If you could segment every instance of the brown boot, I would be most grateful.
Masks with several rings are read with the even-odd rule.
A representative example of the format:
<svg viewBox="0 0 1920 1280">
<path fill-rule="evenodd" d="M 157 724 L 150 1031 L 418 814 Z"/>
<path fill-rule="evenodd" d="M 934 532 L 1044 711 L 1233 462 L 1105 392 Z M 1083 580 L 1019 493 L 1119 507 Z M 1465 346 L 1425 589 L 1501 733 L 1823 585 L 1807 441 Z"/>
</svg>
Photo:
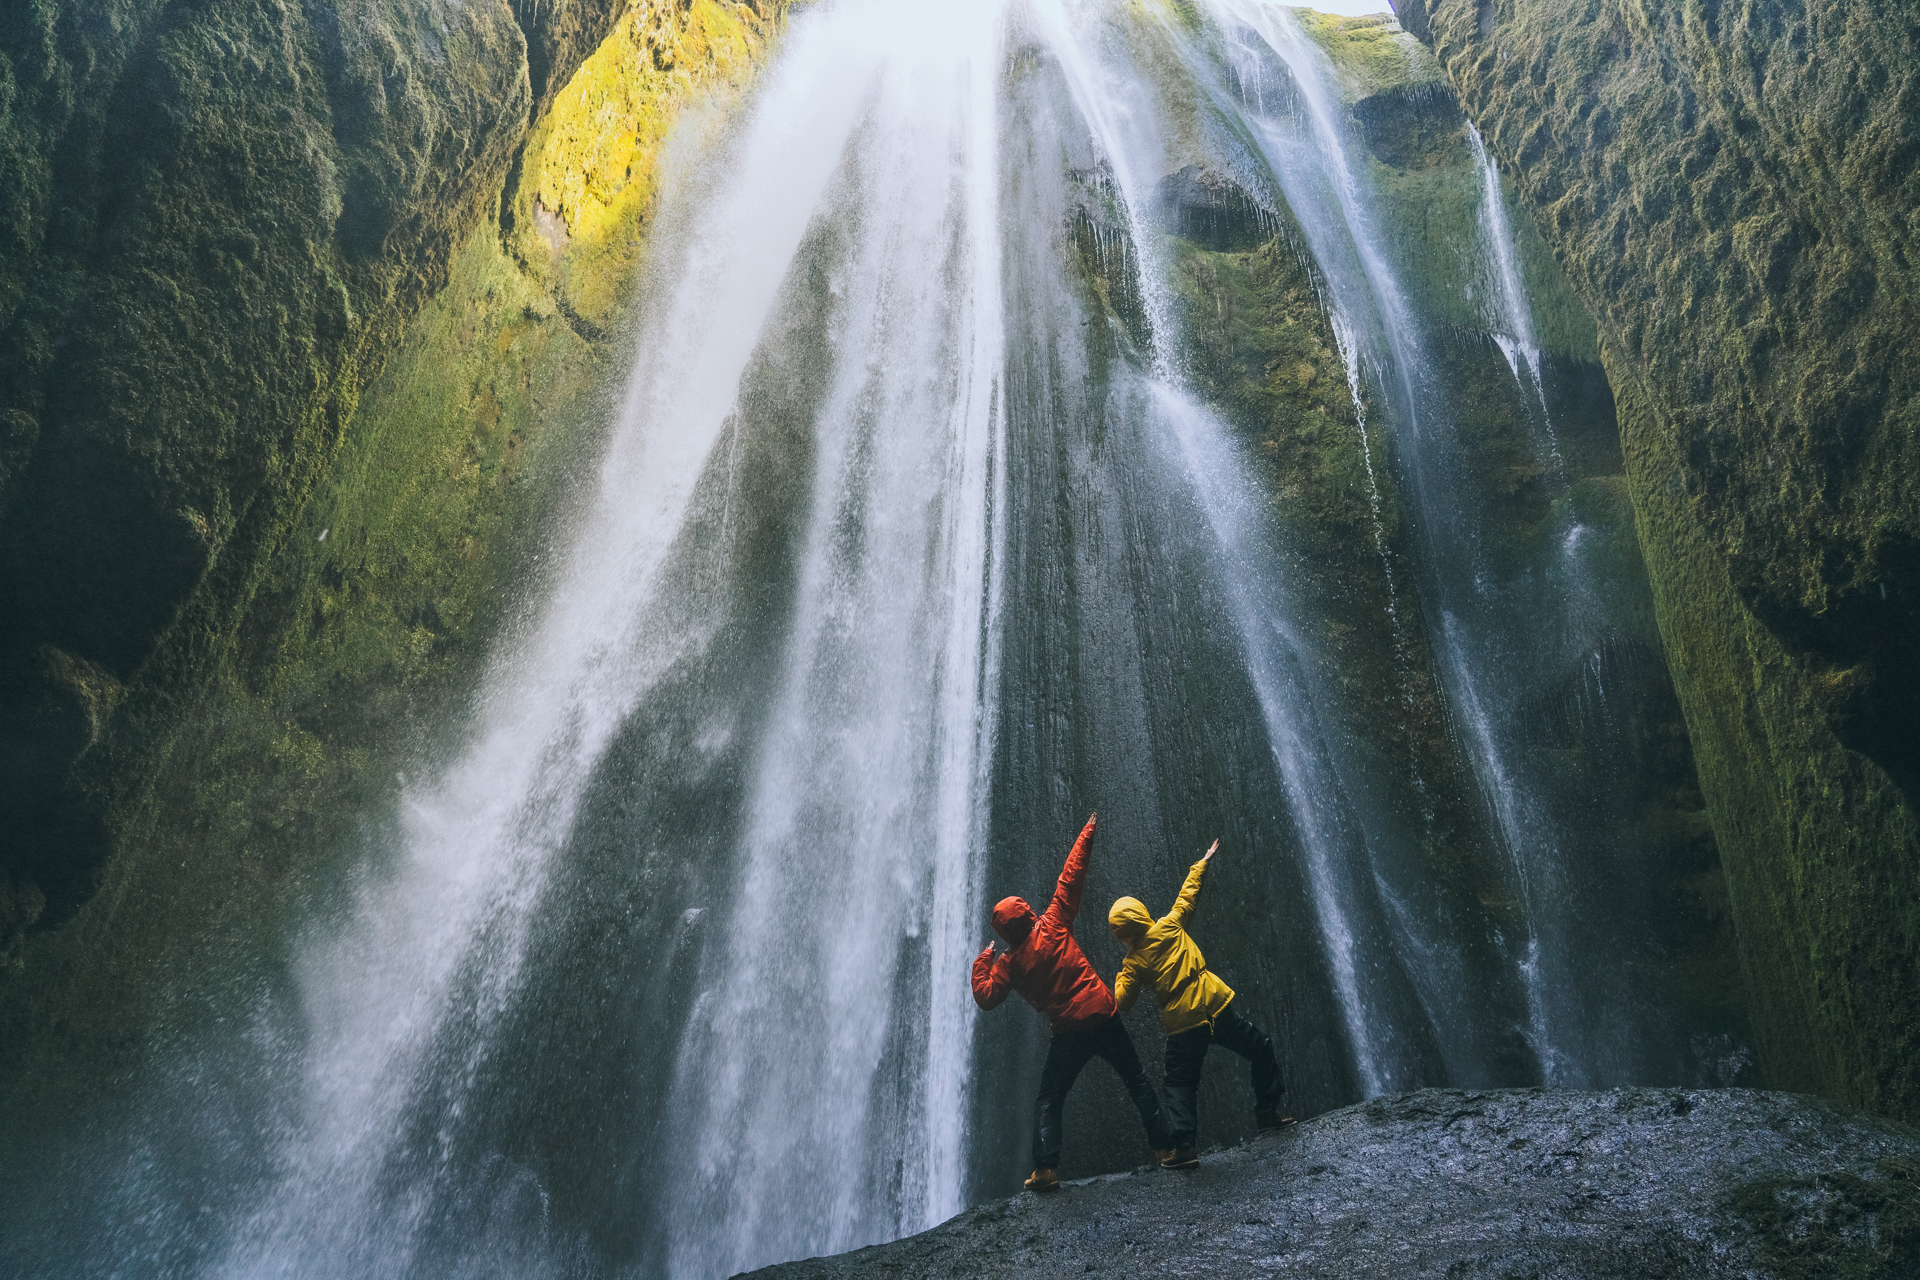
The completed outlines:
<svg viewBox="0 0 1920 1280">
<path fill-rule="evenodd" d="M 1291 1116 L 1280 1117 L 1276 1111 L 1264 1111 L 1256 1113 L 1256 1124 L 1258 1131 L 1265 1132 L 1294 1125 L 1297 1121 Z"/>
<path fill-rule="evenodd" d="M 1175 1153 L 1171 1147 L 1164 1149 L 1157 1149 L 1153 1152 L 1156 1165 L 1166 1166 L 1173 1158 Z"/>
<path fill-rule="evenodd" d="M 1181 1147 L 1170 1153 L 1168 1158 L 1161 1161 L 1161 1167 L 1167 1169 L 1185 1169 L 1197 1167 L 1199 1162 L 1197 1148 L 1193 1147 Z"/>
<path fill-rule="evenodd" d="M 1059 1188 L 1060 1184 L 1055 1169 L 1035 1169 L 1025 1181 L 1024 1186 L 1029 1190 L 1039 1193 L 1054 1191 Z"/>
</svg>

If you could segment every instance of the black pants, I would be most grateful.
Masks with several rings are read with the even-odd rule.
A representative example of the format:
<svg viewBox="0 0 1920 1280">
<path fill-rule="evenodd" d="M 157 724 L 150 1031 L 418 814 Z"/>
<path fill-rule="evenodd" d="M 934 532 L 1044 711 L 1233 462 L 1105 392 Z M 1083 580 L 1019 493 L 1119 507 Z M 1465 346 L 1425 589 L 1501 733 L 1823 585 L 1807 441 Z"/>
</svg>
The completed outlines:
<svg viewBox="0 0 1920 1280">
<path fill-rule="evenodd" d="M 1091 1028 L 1052 1035 L 1035 1109 L 1033 1160 L 1034 1169 L 1053 1169 L 1058 1167 L 1062 1141 L 1062 1119 L 1065 1097 L 1089 1059 L 1099 1056 L 1115 1069 L 1137 1108 L 1151 1146 L 1158 1149 L 1166 1146 L 1161 1105 L 1121 1019 L 1114 1017 Z"/>
<path fill-rule="evenodd" d="M 1285 1090 L 1270 1037 L 1253 1026 L 1230 1002 L 1215 1018 L 1210 1028 L 1207 1024 L 1167 1038 L 1165 1053 L 1165 1081 L 1171 1144 L 1176 1147 L 1197 1146 L 1197 1089 L 1206 1053 L 1215 1043 L 1250 1062 L 1256 1114 L 1276 1109 Z"/>
</svg>

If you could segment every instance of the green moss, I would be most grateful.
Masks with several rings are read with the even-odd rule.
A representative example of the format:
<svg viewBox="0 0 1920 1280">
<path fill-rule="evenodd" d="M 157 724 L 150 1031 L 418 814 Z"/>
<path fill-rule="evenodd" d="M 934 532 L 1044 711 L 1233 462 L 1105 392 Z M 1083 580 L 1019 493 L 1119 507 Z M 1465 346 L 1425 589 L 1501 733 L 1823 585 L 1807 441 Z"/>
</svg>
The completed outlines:
<svg viewBox="0 0 1920 1280">
<path fill-rule="evenodd" d="M 1721 555 L 1684 490 L 1682 459 L 1627 362 L 1612 358 L 1633 497 L 1666 653 L 1692 736 L 1702 788 L 1727 869 L 1729 902 L 1741 949 L 1763 1069 L 1776 1085 L 1818 1091 L 1887 1113 L 1908 1114 L 1920 1092 L 1920 1026 L 1912 1015 L 1913 957 L 1920 948 L 1920 832 L 1895 788 L 1871 762 L 1844 747 L 1825 722 L 1820 666 L 1789 653 L 1738 598 Z"/>
<path fill-rule="evenodd" d="M 1427 0 L 1408 22 L 1429 35 L 1454 84 L 1600 328 L 1610 377 L 1634 399 L 1623 419 L 1630 481 L 1666 640 L 1726 864 L 1766 1072 L 1780 1086 L 1818 1090 L 1899 1115 L 1920 1114 L 1912 1029 L 1920 1020 L 1920 871 L 1912 807 L 1920 786 L 1920 403 L 1920 367 L 1910 360 L 1920 309 L 1920 28 L 1862 0 L 1658 7 L 1608 0 L 1573 9 L 1539 0 L 1488 5 Z"/>
<path fill-rule="evenodd" d="M 553 107 L 530 136 L 522 162 L 525 175 L 510 205 L 508 241 L 524 269 L 556 293 L 570 318 L 591 333 L 619 324 L 627 285 L 636 275 L 668 135 L 693 102 L 733 96 L 745 86 L 784 19 L 786 0 L 766 0 L 757 7 L 731 0 L 628 0 L 611 34 L 554 97 Z"/>
<path fill-rule="evenodd" d="M 55 1115 L 118 1075 L 140 1069 L 150 1025 L 183 1034 L 209 1018 L 244 1015 L 228 977 L 276 969 L 296 900 L 353 858 L 360 825 L 394 810 L 401 771 L 419 768 L 436 744 L 430 733 L 467 694 L 523 564 L 566 475 L 569 444 L 591 425 L 604 365 L 503 253 L 495 229 L 483 227 L 454 259 L 449 285 L 418 317 L 348 427 L 336 467 L 264 568 L 252 607 L 194 699 L 180 698 L 165 740 L 122 785 L 112 809 L 115 853 L 95 899 L 62 929 L 32 938 L 20 977 L 0 991 L 0 1075 Z M 89 1071 L 38 1068 L 81 1060 Z"/>
<path fill-rule="evenodd" d="M 1294 10 L 1303 33 L 1325 52 L 1335 68 L 1343 93 L 1349 102 L 1381 92 L 1440 82 L 1444 75 L 1430 54 L 1401 28 L 1385 5 L 1377 15 L 1358 17 L 1329 15 L 1306 8 Z"/>
<path fill-rule="evenodd" d="M 111 856 L 91 897 L 58 929 L 31 932 L 34 882 L 0 882 L 0 926 L 15 925 L 12 970 L 0 991 L 0 1110 L 20 1123 L 0 1126 L 0 1144 L 70 1128 L 96 1105 L 123 1104 L 157 1044 L 221 1017 L 240 1019 L 289 964 L 290 930 L 323 889 L 361 860 L 367 833 L 395 814 L 403 774 L 431 767 L 447 749 L 446 727 L 470 698 L 506 609 L 519 597 L 539 540 L 548 535 L 626 372 L 625 341 L 591 342 L 509 249 L 510 238 L 489 218 L 470 233 L 446 262 L 445 284 L 398 333 L 302 499 L 270 511 L 276 534 L 249 563 L 244 596 L 184 617 L 155 660 L 125 684 L 69 655 L 49 655 L 43 681 L 71 693 L 78 721 L 95 726 L 103 745 L 92 752 Z M 703 96 L 689 89 L 679 107 L 697 110 Z M 512 208 L 520 189 L 485 205 Z M 631 273 L 608 288 L 632 288 Z"/>
<path fill-rule="evenodd" d="M 0 618 L 0 820 L 13 836 L 1 860 L 14 880 L 39 886 L 54 924 L 86 901 L 108 848 L 108 811 L 124 778 L 195 700 L 332 465 L 363 392 L 421 305 L 447 281 L 451 255 L 494 202 L 529 120 L 528 34 L 558 50 L 603 28 L 613 0 L 578 0 L 529 11 L 525 31 L 509 5 L 370 0 L 347 15 L 256 0 L 213 6 L 122 0 L 79 7 L 18 0 L 1 23 L 0 238 L 0 509 L 11 596 Z M 99 701 L 68 677 L 84 668 L 120 689 L 110 726 L 92 723 Z"/>
</svg>

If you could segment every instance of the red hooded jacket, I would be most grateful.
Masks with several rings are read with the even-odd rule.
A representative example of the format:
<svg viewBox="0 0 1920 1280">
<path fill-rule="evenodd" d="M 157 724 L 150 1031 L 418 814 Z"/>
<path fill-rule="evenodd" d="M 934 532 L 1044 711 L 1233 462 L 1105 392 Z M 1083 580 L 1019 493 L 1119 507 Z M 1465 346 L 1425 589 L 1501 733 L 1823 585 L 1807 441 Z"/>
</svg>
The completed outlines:
<svg viewBox="0 0 1920 1280">
<path fill-rule="evenodd" d="M 1111 991 L 1090 965 L 1070 932 L 1079 906 L 1096 817 L 1090 817 L 1068 856 L 1048 909 L 1036 920 L 1028 903 L 1017 897 L 1004 898 L 993 910 L 993 928 L 1012 948 L 996 955 L 991 944 L 975 959 L 972 974 L 973 994 L 981 1009 L 994 1009 L 1015 990 L 1046 1018 L 1055 1033 L 1079 1030 L 1113 1017 L 1118 1011 Z"/>
</svg>

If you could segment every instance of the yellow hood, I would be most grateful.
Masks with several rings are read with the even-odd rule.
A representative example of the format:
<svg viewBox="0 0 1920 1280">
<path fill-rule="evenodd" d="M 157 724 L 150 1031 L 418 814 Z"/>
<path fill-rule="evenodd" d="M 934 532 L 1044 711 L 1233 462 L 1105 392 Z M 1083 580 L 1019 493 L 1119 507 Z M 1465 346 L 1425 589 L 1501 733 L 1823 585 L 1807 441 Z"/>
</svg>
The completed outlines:
<svg viewBox="0 0 1920 1280">
<path fill-rule="evenodd" d="M 1116 900 L 1109 912 L 1108 919 L 1110 927 L 1130 943 L 1137 944 L 1154 922 L 1142 901 L 1130 896 L 1124 896 Z"/>
</svg>

